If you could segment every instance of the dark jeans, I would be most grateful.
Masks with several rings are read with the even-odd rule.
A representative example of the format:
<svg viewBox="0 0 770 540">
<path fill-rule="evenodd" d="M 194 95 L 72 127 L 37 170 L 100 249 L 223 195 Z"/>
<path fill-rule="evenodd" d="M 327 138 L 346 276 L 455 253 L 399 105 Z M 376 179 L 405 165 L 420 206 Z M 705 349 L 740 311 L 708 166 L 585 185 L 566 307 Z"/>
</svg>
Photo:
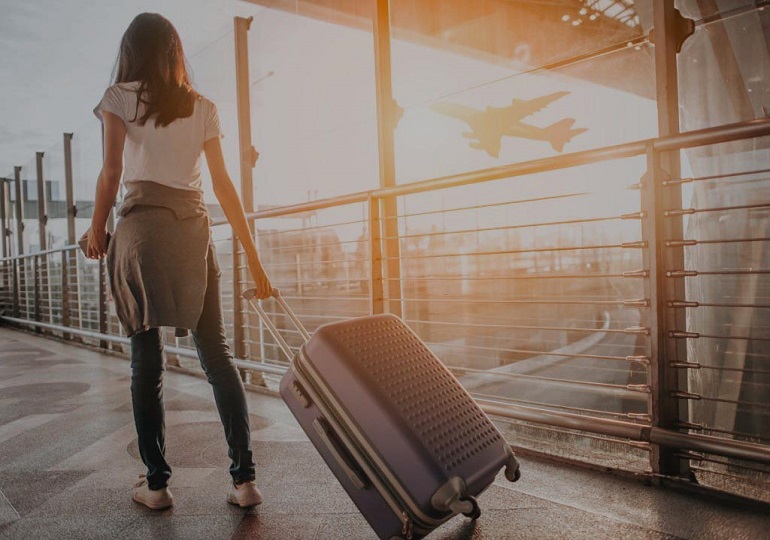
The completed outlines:
<svg viewBox="0 0 770 540">
<path fill-rule="evenodd" d="M 249 417 L 244 389 L 226 338 L 222 315 L 218 269 L 209 264 L 208 281 L 202 314 L 197 327 L 192 333 L 202 368 L 213 388 L 215 400 L 223 426 L 231 460 L 230 474 L 236 483 L 255 479 L 255 468 L 250 447 Z M 147 467 L 147 480 L 150 489 L 156 490 L 165 487 L 171 475 L 171 469 L 165 458 L 165 427 L 162 378 L 165 367 L 162 342 L 158 327 L 131 336 L 131 364 L 132 372 L 131 387 L 133 410 L 141 459 Z"/>
</svg>

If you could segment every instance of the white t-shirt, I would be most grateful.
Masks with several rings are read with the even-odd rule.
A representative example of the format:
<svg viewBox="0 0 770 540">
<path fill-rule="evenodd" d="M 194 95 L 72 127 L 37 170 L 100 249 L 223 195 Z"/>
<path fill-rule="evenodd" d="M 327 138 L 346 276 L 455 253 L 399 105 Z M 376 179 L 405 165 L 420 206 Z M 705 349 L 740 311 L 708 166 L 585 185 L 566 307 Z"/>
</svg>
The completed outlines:
<svg viewBox="0 0 770 540">
<path fill-rule="evenodd" d="M 120 117 L 126 125 L 127 133 L 124 149 L 124 165 L 123 182 L 127 184 L 136 181 L 151 181 L 179 189 L 202 191 L 201 182 L 201 156 L 204 142 L 212 138 L 222 136 L 220 122 L 216 106 L 213 102 L 202 96 L 195 101 L 193 113 L 189 117 L 177 119 L 164 127 L 155 127 L 154 117 L 149 118 L 143 127 L 135 120 L 143 116 L 145 105 L 141 102 L 137 113 L 137 90 L 140 83 L 136 81 L 115 84 L 109 87 L 93 112 L 102 121 L 102 111 L 108 111 Z"/>
</svg>

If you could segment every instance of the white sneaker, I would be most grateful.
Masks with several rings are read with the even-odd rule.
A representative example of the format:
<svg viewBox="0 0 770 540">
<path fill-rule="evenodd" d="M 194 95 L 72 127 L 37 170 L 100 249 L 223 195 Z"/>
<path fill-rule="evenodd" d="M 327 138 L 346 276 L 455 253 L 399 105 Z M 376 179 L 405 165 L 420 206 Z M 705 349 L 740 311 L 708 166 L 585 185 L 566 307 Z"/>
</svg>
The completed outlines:
<svg viewBox="0 0 770 540">
<path fill-rule="evenodd" d="M 237 505 L 241 507 L 249 507 L 258 505 L 262 503 L 262 497 L 260 491 L 257 489 L 255 481 L 251 480 L 237 485 L 234 482 L 231 486 L 227 496 L 227 501 L 231 504 Z"/>
<path fill-rule="evenodd" d="M 169 488 L 165 487 L 159 490 L 153 490 L 149 489 L 145 475 L 140 475 L 140 481 L 135 484 L 132 497 L 134 501 L 144 505 L 153 510 L 162 510 L 173 506 L 174 503 L 173 496 Z"/>
</svg>

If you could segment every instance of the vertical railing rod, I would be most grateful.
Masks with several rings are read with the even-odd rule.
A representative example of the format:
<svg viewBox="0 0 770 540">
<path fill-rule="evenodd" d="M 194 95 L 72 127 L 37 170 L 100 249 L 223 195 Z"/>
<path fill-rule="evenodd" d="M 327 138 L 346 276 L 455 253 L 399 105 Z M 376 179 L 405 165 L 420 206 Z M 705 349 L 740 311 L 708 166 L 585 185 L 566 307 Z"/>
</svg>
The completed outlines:
<svg viewBox="0 0 770 540">
<path fill-rule="evenodd" d="M 13 280 L 13 307 L 12 311 L 15 318 L 20 318 L 20 281 L 19 262 L 22 260 L 18 258 L 14 258 L 12 270 L 13 274 L 12 278 Z"/>
<path fill-rule="evenodd" d="M 24 228 L 23 195 L 21 172 L 22 166 L 14 166 L 15 192 L 15 200 L 17 227 L 17 255 L 21 255 L 24 254 L 24 239 L 23 234 Z"/>
<path fill-rule="evenodd" d="M 384 305 L 383 268 L 381 229 L 380 208 L 381 200 L 370 195 L 368 201 L 368 235 L 370 258 L 370 277 L 369 281 L 370 303 L 370 310 L 371 314 L 381 314 L 385 312 Z"/>
<path fill-rule="evenodd" d="M 72 162 L 72 145 L 73 133 L 63 133 L 64 155 L 64 168 L 66 199 L 67 233 L 68 245 L 74 245 L 76 241 L 76 221 L 77 209 L 75 201 Z"/>
<path fill-rule="evenodd" d="M 8 184 L 11 180 L 7 178 L 0 178 L 0 225 L 2 228 L 2 257 L 5 259 L 11 256 L 11 251 L 8 242 L 9 226 L 8 226 L 10 210 L 8 194 L 9 190 Z"/>
<path fill-rule="evenodd" d="M 0 301 L 0 305 L 11 301 L 12 294 L 11 290 L 12 286 L 11 274 L 9 272 L 10 265 L 7 258 L 10 256 L 10 249 L 7 242 L 9 229 L 7 225 L 7 221 L 9 210 L 8 199 L 7 195 L 8 191 L 8 178 L 0 178 L 0 226 L 1 232 L 3 265 L 2 270 L 2 282 L 0 282 L 0 290 L 2 290 L 3 297 Z"/>
<path fill-rule="evenodd" d="M 44 152 L 36 152 L 37 187 L 38 204 L 39 242 L 39 250 L 43 251 L 47 249 L 47 240 L 46 227 L 48 219 L 46 205 L 45 183 L 43 171 L 43 164 Z"/>
<path fill-rule="evenodd" d="M 33 274 L 33 318 L 36 321 L 40 322 L 41 320 L 40 298 L 41 294 L 40 289 L 40 269 L 39 256 L 37 255 L 32 256 Z M 36 325 L 35 330 L 36 333 L 42 333 L 42 328 Z"/>
<path fill-rule="evenodd" d="M 69 282 L 69 260 L 70 250 L 61 250 L 61 296 L 62 300 L 61 304 L 62 314 L 62 326 L 69 327 L 71 323 L 70 319 Z M 66 340 L 71 340 L 71 334 L 64 332 L 62 337 Z"/>
<path fill-rule="evenodd" d="M 107 292 L 106 269 L 105 258 L 103 257 L 98 260 L 98 319 L 99 333 L 106 334 L 108 325 L 107 316 Z M 105 349 L 109 347 L 109 342 L 105 340 L 100 340 L 99 347 Z"/>
</svg>

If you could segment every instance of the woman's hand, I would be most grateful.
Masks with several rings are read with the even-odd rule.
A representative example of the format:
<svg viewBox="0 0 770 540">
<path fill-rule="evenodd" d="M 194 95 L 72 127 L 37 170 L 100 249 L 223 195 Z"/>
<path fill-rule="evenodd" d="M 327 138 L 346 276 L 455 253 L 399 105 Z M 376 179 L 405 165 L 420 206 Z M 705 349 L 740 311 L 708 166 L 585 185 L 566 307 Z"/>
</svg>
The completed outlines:
<svg viewBox="0 0 770 540">
<path fill-rule="evenodd" d="M 250 271 L 255 283 L 255 298 L 260 299 L 264 299 L 270 297 L 272 293 L 272 286 L 269 279 L 264 270 L 258 258 L 254 258 L 249 260 L 248 264 Z"/>
<path fill-rule="evenodd" d="M 107 249 L 107 233 L 106 228 L 95 228 L 91 226 L 86 233 L 88 240 L 86 256 L 91 259 L 99 259 L 106 255 Z"/>
</svg>

